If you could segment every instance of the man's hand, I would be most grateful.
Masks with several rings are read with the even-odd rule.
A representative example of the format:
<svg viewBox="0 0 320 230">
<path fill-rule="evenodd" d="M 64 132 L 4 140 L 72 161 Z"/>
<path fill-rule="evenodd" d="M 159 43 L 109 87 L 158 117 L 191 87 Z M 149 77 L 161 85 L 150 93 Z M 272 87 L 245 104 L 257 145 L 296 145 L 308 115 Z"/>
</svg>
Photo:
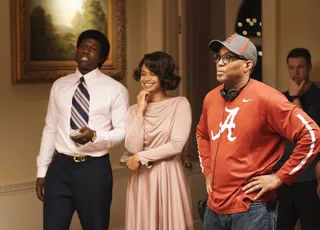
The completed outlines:
<svg viewBox="0 0 320 230">
<path fill-rule="evenodd" d="M 127 164 L 127 168 L 134 171 L 135 170 L 137 170 L 140 166 L 140 161 L 139 156 L 138 154 L 134 154 L 134 155 L 126 159 Z"/>
<path fill-rule="evenodd" d="M 92 139 L 95 133 L 94 131 L 87 127 L 85 127 L 80 129 L 81 134 L 76 136 L 70 136 L 71 139 L 75 142 L 79 144 L 82 144 L 83 145 L 91 141 L 92 141 Z"/>
<path fill-rule="evenodd" d="M 303 87 L 305 83 L 305 80 L 301 81 L 302 82 L 297 82 L 292 78 L 290 76 L 289 83 L 289 89 L 288 89 L 290 97 L 291 96 L 299 96 L 301 93 Z"/>
<path fill-rule="evenodd" d="M 211 183 L 210 185 L 212 173 L 208 174 L 210 175 L 207 175 L 206 180 L 206 186 L 207 192 L 208 194 L 212 192 Z"/>
<path fill-rule="evenodd" d="M 37 178 L 36 185 L 36 190 L 37 196 L 39 200 L 43 201 L 44 197 L 44 190 L 45 178 Z"/>
<path fill-rule="evenodd" d="M 245 186 L 241 189 L 247 194 L 259 191 L 259 192 L 254 199 L 254 201 L 259 199 L 263 194 L 271 190 L 274 190 L 281 186 L 283 182 L 280 180 L 276 174 L 271 174 L 267 175 L 257 176 L 252 178 L 248 181 L 247 181 Z"/>
</svg>

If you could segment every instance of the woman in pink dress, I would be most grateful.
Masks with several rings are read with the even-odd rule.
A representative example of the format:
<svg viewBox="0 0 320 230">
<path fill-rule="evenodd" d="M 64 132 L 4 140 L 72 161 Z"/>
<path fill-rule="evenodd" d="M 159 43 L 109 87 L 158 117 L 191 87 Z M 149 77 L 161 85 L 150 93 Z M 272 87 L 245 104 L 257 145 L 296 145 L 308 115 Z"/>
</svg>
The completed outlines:
<svg viewBox="0 0 320 230">
<path fill-rule="evenodd" d="M 127 191 L 126 214 L 125 230 L 193 230 L 193 219 L 190 192 L 184 169 L 183 163 L 186 157 L 184 149 L 190 134 L 191 122 L 191 109 L 188 100 L 184 97 L 171 97 L 166 94 L 166 90 L 172 90 L 177 88 L 180 82 L 181 78 L 174 74 L 175 66 L 174 62 L 170 55 L 160 51 L 144 55 L 138 67 L 134 72 L 134 78 L 141 83 L 142 89 L 137 98 L 137 104 L 131 106 L 128 110 L 126 123 L 127 127 L 125 143 L 126 150 L 135 155 L 127 159 L 127 167 L 133 171 L 128 183 Z"/>
</svg>

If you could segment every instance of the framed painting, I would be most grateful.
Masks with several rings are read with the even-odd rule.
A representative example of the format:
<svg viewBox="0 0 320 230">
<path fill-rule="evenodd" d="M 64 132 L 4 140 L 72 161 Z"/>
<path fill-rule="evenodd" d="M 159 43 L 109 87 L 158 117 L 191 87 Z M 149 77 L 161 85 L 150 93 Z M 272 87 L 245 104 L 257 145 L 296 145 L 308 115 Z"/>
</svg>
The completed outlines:
<svg viewBox="0 0 320 230">
<path fill-rule="evenodd" d="M 14 83 L 52 82 L 58 78 L 74 72 L 77 66 L 74 60 L 77 38 L 82 31 L 89 29 L 95 29 L 100 31 L 108 37 L 111 46 L 108 58 L 100 70 L 110 76 L 120 81 L 123 79 L 124 73 L 125 58 L 124 25 L 124 0 L 11 0 L 11 36 L 12 48 L 11 52 L 12 56 L 12 79 Z"/>
</svg>

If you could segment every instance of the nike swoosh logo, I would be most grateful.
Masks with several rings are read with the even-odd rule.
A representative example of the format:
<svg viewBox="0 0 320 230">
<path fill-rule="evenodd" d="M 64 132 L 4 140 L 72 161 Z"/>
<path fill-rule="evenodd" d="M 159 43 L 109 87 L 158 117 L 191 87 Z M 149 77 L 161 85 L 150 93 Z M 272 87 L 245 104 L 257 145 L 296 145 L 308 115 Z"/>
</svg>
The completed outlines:
<svg viewBox="0 0 320 230">
<path fill-rule="evenodd" d="M 246 102 L 244 103 L 251 101 L 253 99 L 243 99 L 242 102 Z"/>
</svg>

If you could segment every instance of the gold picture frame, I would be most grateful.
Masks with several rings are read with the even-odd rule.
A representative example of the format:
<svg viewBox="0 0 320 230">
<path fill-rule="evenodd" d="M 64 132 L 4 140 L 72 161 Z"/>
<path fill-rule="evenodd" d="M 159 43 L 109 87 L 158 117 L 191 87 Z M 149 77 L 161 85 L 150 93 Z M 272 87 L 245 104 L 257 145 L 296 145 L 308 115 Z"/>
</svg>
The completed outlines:
<svg viewBox="0 0 320 230">
<path fill-rule="evenodd" d="M 77 36 L 75 30 L 82 28 L 76 23 L 81 21 L 73 15 L 72 25 L 68 27 L 54 24 L 54 15 L 44 10 L 46 5 L 48 10 L 56 9 L 53 5 L 61 1 L 51 0 L 12 0 L 10 5 L 11 9 L 11 31 L 12 79 L 13 83 L 26 83 L 51 82 L 61 77 L 74 72 L 77 67 L 76 63 L 70 55 L 74 55 Z M 92 14 L 88 18 L 100 17 L 105 16 L 105 20 L 96 20 L 93 22 L 98 22 L 101 28 L 100 22 L 105 23 L 106 27 L 105 30 L 111 46 L 108 58 L 100 70 L 115 79 L 120 81 L 124 78 L 125 59 L 124 0 L 78 0 L 81 5 L 82 9 L 91 9 L 85 8 L 84 3 L 91 4 L 89 7 L 100 7 L 100 15 L 94 11 L 86 11 Z M 64 14 L 56 14 L 56 22 L 71 14 Z M 81 11 L 77 10 L 77 15 L 85 22 L 84 17 L 81 18 Z M 69 1 L 64 1 L 62 10 L 65 10 L 65 4 Z M 90 28 L 90 24 L 85 24 L 87 29 L 96 29 Z M 93 24 L 91 20 L 91 25 L 96 26 L 97 23 Z M 42 34 L 47 36 L 44 40 Z M 81 26 L 85 25 L 82 22 Z"/>
</svg>

